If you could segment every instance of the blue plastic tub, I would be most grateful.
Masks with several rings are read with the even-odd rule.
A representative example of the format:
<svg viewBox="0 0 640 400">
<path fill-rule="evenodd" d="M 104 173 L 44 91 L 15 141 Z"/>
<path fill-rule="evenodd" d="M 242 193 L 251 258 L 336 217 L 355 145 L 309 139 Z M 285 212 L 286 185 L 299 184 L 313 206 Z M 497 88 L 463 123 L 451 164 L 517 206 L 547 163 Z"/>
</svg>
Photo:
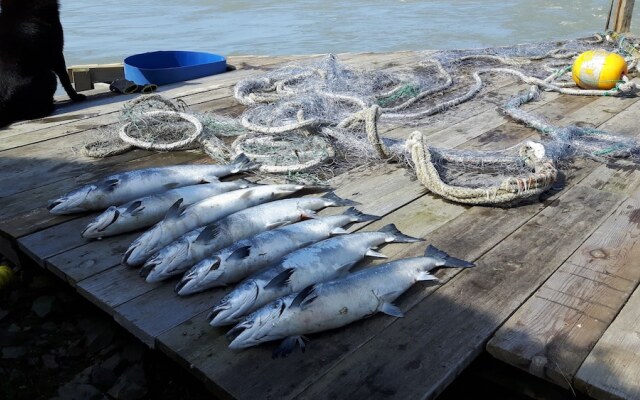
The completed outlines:
<svg viewBox="0 0 640 400">
<path fill-rule="evenodd" d="M 125 58 L 124 63 L 125 78 L 134 82 L 139 85 L 151 84 L 162 85 L 199 78 L 224 72 L 227 67 L 225 57 L 215 54 L 203 52 L 183 51 L 158 51 L 133 55 Z"/>
</svg>

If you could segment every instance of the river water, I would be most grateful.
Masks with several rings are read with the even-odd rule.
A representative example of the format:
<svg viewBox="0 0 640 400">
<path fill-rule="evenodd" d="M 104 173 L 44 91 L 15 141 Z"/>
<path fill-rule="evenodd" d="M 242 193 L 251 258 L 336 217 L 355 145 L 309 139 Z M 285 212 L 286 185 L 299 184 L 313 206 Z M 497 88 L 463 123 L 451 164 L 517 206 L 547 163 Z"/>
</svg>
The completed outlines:
<svg viewBox="0 0 640 400">
<path fill-rule="evenodd" d="M 483 47 L 582 37 L 604 31 L 610 0 L 513 0 L 509 1 L 479 0 L 438 1 L 434 0 L 379 0 L 323 1 L 301 0 L 274 1 L 260 0 L 156 0 L 150 1 L 96 0 L 62 0 L 61 12 L 66 38 L 65 52 L 68 65 L 91 63 L 118 62 L 128 55 L 155 50 L 202 50 L 224 55 L 282 55 L 351 52 L 466 48 Z"/>
</svg>

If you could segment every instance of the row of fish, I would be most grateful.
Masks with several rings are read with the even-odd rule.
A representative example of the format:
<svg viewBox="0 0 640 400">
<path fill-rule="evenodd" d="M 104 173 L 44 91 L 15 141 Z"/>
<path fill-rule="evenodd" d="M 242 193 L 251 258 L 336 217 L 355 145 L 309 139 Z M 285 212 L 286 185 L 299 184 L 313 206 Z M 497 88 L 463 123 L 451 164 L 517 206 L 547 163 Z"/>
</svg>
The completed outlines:
<svg viewBox="0 0 640 400">
<path fill-rule="evenodd" d="M 149 228 L 129 246 L 122 259 L 123 264 L 131 267 L 142 266 L 139 273 L 150 283 L 183 275 L 175 290 L 182 296 L 241 282 L 212 309 L 209 318 L 211 326 L 237 325 L 228 332 L 232 348 L 248 347 L 270 340 L 285 339 L 273 354 L 285 356 L 298 344 L 304 348 L 302 335 L 341 326 L 379 311 L 400 317 L 401 312 L 390 303 L 417 281 L 437 279 L 428 272 L 438 266 L 469 267 L 474 264 L 453 258 L 430 246 L 423 257 L 396 261 L 351 274 L 350 269 L 365 257 L 387 258 L 375 250 L 382 244 L 391 242 L 406 243 L 423 241 L 403 234 L 391 223 L 378 231 L 349 234 L 345 228 L 349 223 L 377 220 L 377 216 L 364 214 L 354 208 L 357 203 L 338 197 L 332 192 L 317 197 L 285 198 L 307 188 L 301 185 L 257 185 L 241 179 L 228 182 L 219 181 L 221 177 L 252 170 L 258 166 L 241 154 L 230 165 L 190 165 L 154 168 L 117 174 L 73 191 L 50 203 L 49 211 L 59 214 L 107 209 L 87 225 L 81 236 L 97 239 L 145 228 Z M 342 214 L 322 217 L 315 215 L 318 210 L 332 206 L 351 206 Z"/>
</svg>

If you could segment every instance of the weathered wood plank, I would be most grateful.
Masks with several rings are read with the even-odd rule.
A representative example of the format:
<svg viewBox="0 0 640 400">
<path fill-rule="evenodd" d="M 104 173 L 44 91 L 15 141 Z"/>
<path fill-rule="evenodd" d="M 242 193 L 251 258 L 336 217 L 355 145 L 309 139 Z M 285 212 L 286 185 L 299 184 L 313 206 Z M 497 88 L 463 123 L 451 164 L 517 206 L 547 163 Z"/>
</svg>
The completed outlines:
<svg viewBox="0 0 640 400">
<path fill-rule="evenodd" d="M 0 196 L 8 196 L 28 189 L 31 182 L 25 179 L 25 175 L 32 175 L 37 174 L 42 177 L 42 181 L 60 179 L 66 177 L 65 173 L 73 175 L 79 167 L 74 169 L 71 162 L 86 158 L 78 155 L 75 149 L 91 139 L 95 132 L 89 131 L 84 131 L 80 133 L 27 146 L 28 150 L 24 148 L 12 150 L 10 157 L 0 161 L 0 165 L 7 173 L 0 182 L 5 191 L 0 190 Z M 204 103 L 200 103 L 193 107 L 194 111 L 224 111 L 223 108 L 237 105 L 232 97 L 228 96 L 223 98 L 211 100 Z M 27 164 L 16 162 L 14 157 L 27 158 L 39 158 L 37 165 Z M 54 159 L 49 159 L 51 146 L 60 146 L 61 152 L 61 157 Z M 109 163 L 118 158 L 134 157 L 136 153 L 128 153 L 105 160 L 99 162 Z M 90 160 L 95 164 L 95 160 Z"/>
<path fill-rule="evenodd" d="M 221 294 L 221 291 L 199 293 L 188 297 L 177 296 L 174 292 L 173 285 L 165 284 L 142 296 L 137 297 L 113 310 L 113 315 L 115 320 L 152 349 L 155 345 L 155 338 L 170 327 L 173 327 L 185 321 L 187 315 L 193 315 L 207 310 Z"/>
<path fill-rule="evenodd" d="M 21 251 L 27 255 L 40 265 L 44 267 L 45 263 L 45 259 L 90 242 L 90 240 L 81 237 L 81 232 L 95 216 L 91 215 L 78 218 L 58 225 L 53 229 L 47 229 L 18 239 L 18 245 Z"/>
<path fill-rule="evenodd" d="M 238 69 L 222 74 L 200 78 L 199 79 L 162 86 L 158 92 L 171 97 L 177 97 L 191 95 L 208 91 L 219 87 L 225 84 L 234 84 L 238 80 L 256 73 L 251 71 L 297 60 L 302 60 L 321 56 L 319 55 L 306 56 L 260 57 L 238 57 L 237 65 Z M 41 130 L 68 123 L 77 119 L 116 111 L 120 108 L 111 104 L 138 96 L 111 95 L 107 98 L 101 97 L 96 101 L 90 98 L 88 102 L 78 103 L 64 103 L 57 108 L 52 117 L 29 121 L 18 122 L 0 131 L 0 138 L 6 139 L 8 137 Z M 70 115 L 60 116 L 60 114 L 67 114 L 82 110 L 83 114 L 78 115 Z M 234 58 L 230 61 L 236 62 Z"/>
<path fill-rule="evenodd" d="M 15 241 L 3 235 L 0 235 L 0 254 L 5 257 L 14 264 L 20 266 L 21 264 L 21 259 L 18 251 L 16 247 Z"/>
<path fill-rule="evenodd" d="M 37 120 L 14 125 L 0 132 L 0 136 L 4 139 L 0 145 L 0 150 L 5 150 L 71 134 L 81 132 L 89 128 L 113 123 L 118 121 L 118 112 L 124 102 L 138 96 L 138 94 L 103 97 L 90 103 L 70 104 L 63 108 L 64 115 L 55 115 Z M 220 91 L 219 98 L 232 96 L 234 86 L 239 80 L 263 73 L 269 69 L 289 61 L 308 61 L 321 55 L 298 58 L 293 57 L 265 62 L 239 70 L 191 81 L 185 87 L 185 83 L 178 83 L 162 87 L 158 93 L 171 98 L 180 99 L 191 105 L 215 99 L 216 95 L 210 91 Z M 416 57 L 416 53 L 410 52 L 376 54 L 370 53 L 344 55 L 343 61 L 348 64 L 355 65 L 366 63 L 373 67 L 387 63 L 394 60 L 409 60 Z M 82 111 L 77 114 L 69 114 L 77 111 Z"/>
<path fill-rule="evenodd" d="M 83 280 L 78 283 L 77 288 L 80 293 L 110 315 L 114 313 L 114 308 L 125 302 L 163 285 L 160 283 L 146 283 L 143 278 L 139 276 L 139 268 L 130 268 L 119 264 L 114 267 Z M 160 312 L 170 314 L 169 310 L 164 309 Z M 169 297 L 173 296 L 169 293 Z"/>
<path fill-rule="evenodd" d="M 363 349 L 378 349 L 391 339 L 377 340 L 378 331 L 387 336 L 398 323 L 390 318 L 378 317 L 354 325 L 348 329 L 317 335 L 310 353 L 301 361 L 296 354 L 289 360 L 296 371 L 296 376 L 283 377 L 280 369 L 266 360 L 269 346 L 238 353 L 229 352 L 220 331 L 210 329 L 204 320 L 203 313 L 223 291 L 214 291 L 208 301 L 194 297 L 187 301 L 176 301 L 170 283 L 155 290 L 136 276 L 134 270 L 120 271 L 118 265 L 122 243 L 111 242 L 104 247 L 95 243 L 77 243 L 79 247 L 47 259 L 47 266 L 66 276 L 62 268 L 68 269 L 71 282 L 76 282 L 83 294 L 108 310 L 117 305 L 115 318 L 150 344 L 159 334 L 158 344 L 170 354 L 183 359 L 183 363 L 192 364 L 198 374 L 207 375 L 231 393 L 239 393 L 245 397 L 258 393 L 271 397 L 290 397 L 297 394 L 307 395 L 306 388 L 312 385 L 309 393 L 318 393 L 323 383 L 332 382 L 334 370 L 345 370 L 354 354 L 360 362 L 368 363 Z M 466 257 L 458 251 L 480 244 L 469 253 L 476 259 L 505 239 L 522 246 L 509 236 L 518 228 L 527 227 L 549 201 L 529 205 L 512 210 L 474 208 L 467 210 L 463 207 L 437 199 L 418 190 L 408 195 L 405 203 L 397 207 L 398 192 L 419 184 L 393 174 L 381 177 L 383 186 L 385 179 L 396 181 L 396 193 L 385 193 L 378 190 L 380 183 L 372 179 L 354 182 L 349 174 L 340 178 L 340 190 L 356 194 L 376 188 L 364 205 L 364 209 L 377 207 L 389 214 L 385 220 L 370 225 L 367 229 L 373 229 L 387 222 L 395 222 L 408 233 L 435 237 L 435 244 L 457 256 Z M 482 120 L 470 107 L 467 111 L 485 125 L 481 129 L 465 120 L 467 129 L 476 131 L 465 137 L 466 128 L 457 139 L 452 131 L 440 136 L 443 140 L 455 140 L 451 145 L 461 145 L 465 148 L 499 148 L 518 143 L 527 137 L 535 137 L 531 130 L 484 115 Z M 598 125 L 620 109 L 616 106 L 607 111 L 607 100 L 583 99 L 575 101 L 565 99 L 555 102 L 552 98 L 547 104 L 526 105 L 556 120 L 568 113 L 563 122 L 585 121 Z M 414 288 L 402 299 L 402 307 L 418 308 L 422 299 L 445 293 L 460 295 L 453 289 L 462 280 L 468 288 L 476 288 L 456 271 L 444 271 L 437 273 L 447 282 L 452 276 L 457 278 L 437 290 L 430 288 Z M 393 257 L 417 255 L 425 248 L 423 244 L 408 246 L 387 246 L 381 250 Z M 364 380 L 368 388 L 358 388 L 351 384 L 350 377 L 343 379 L 341 374 L 336 381 L 349 384 L 355 395 L 360 396 L 375 391 L 378 382 L 375 378 Z M 594 169 L 594 164 L 587 162 L 585 168 L 569 171 L 569 186 L 573 185 Z M 449 375 L 436 371 L 434 379 L 444 382 L 470 359 L 451 361 L 455 367 Z M 64 240 L 46 250 L 55 252 L 57 248 L 73 248 Z M 534 226 L 529 229 L 540 236 L 549 222 L 545 220 L 542 226 Z M 87 268 L 73 265 L 74 251 Z M 478 338 L 472 337 L 471 357 L 478 348 Z M 413 343 L 400 350 L 409 354 L 417 349 Z M 559 193 L 564 196 L 576 190 L 594 191 L 589 186 Z M 414 382 L 423 378 L 418 371 L 410 371 Z M 167 322 L 162 321 L 160 310 L 172 315 Z M 382 379 L 391 376 L 391 368 L 381 372 Z M 254 366 L 257 357 L 266 359 L 264 365 Z M 241 382 L 237 370 L 247 371 Z M 500 282 L 502 295 L 506 294 L 505 282 Z M 317 376 L 325 376 L 319 384 L 313 384 Z M 457 334 L 454 324 L 449 324 L 449 331 Z M 533 264 L 533 256 L 528 253 L 528 262 Z M 400 361 L 392 360 L 398 370 Z M 458 316 L 451 316 L 447 321 L 452 322 Z M 479 323 L 477 318 L 466 326 Z M 368 376 L 372 378 L 371 369 L 367 366 Z M 201 93 L 204 102 L 209 94 Z M 625 98 L 620 104 L 631 104 Z M 465 351 L 464 344 L 457 351 Z M 598 103 L 588 108 L 587 103 Z M 224 108 L 222 100 L 217 106 Z M 205 338 L 208 343 L 200 347 Z M 506 273 L 493 270 L 494 274 Z M 486 328 L 482 333 L 486 339 Z M 584 214 L 585 219 L 593 216 Z"/>
<path fill-rule="evenodd" d="M 597 343 L 576 374 L 575 387 L 595 398 L 604 400 L 619 399 L 640 399 L 640 289 L 637 288 L 619 314 Z M 640 222 L 636 214 L 636 224 Z M 638 268 L 637 257 L 634 262 Z"/>
<path fill-rule="evenodd" d="M 577 186 L 567 191 L 557 200 L 480 258 L 475 269 L 463 271 L 453 280 L 410 310 L 406 317 L 399 319 L 364 345 L 304 391 L 303 397 L 371 397 L 385 393 L 402 398 L 433 398 L 479 353 L 490 336 L 500 325 L 590 234 L 621 202 L 621 196 Z M 375 349 L 392 345 L 398 351 L 376 352 Z M 465 247 L 456 250 L 465 253 Z M 411 384 L 420 381 L 420 385 Z"/>
<path fill-rule="evenodd" d="M 571 385 L 576 372 L 602 334 L 612 321 L 640 281 L 640 270 L 634 260 L 640 259 L 640 226 L 631 216 L 640 212 L 640 200 L 628 200 L 588 239 L 500 329 L 487 345 L 487 350 L 497 358 L 567 388 Z"/>
<path fill-rule="evenodd" d="M 62 216 L 51 214 L 46 208 L 48 201 L 81 185 L 89 183 L 102 176 L 108 175 L 122 171 L 172 164 L 211 162 L 209 158 L 205 158 L 198 153 L 186 152 L 174 152 L 162 154 L 149 153 L 144 157 L 137 158 L 130 161 L 119 159 L 121 161 L 107 164 L 99 163 L 85 167 L 82 174 L 76 177 L 71 177 L 26 191 L 11 197 L 0 199 L 0 230 L 10 237 L 17 238 L 63 222 L 78 218 L 80 214 L 74 214 Z"/>
<path fill-rule="evenodd" d="M 118 266 L 123 255 L 131 244 L 142 232 L 135 232 L 129 234 L 106 238 L 100 241 L 91 241 L 86 244 L 61 253 L 46 260 L 47 269 L 51 270 L 53 273 L 68 281 L 72 286 L 76 286 L 78 282 L 100 273 L 114 267 Z M 106 303 L 108 298 L 99 297 Z M 118 295 L 118 293 L 111 293 L 112 297 Z M 110 282 L 105 282 L 106 286 Z"/>
<path fill-rule="evenodd" d="M 497 333 L 488 345 L 488 350 L 497 358 L 565 387 L 569 387 L 577 370 L 593 346 L 622 306 L 633 288 L 640 280 L 640 272 L 633 274 L 636 269 L 628 263 L 636 257 L 634 250 L 635 241 L 634 224 L 628 222 L 628 210 L 621 209 L 620 215 L 613 217 L 590 238 L 518 311 Z M 640 184 L 640 171 L 632 166 L 600 165 L 580 184 L 601 190 L 628 195 L 636 191 Z M 637 128 L 636 117 L 640 104 L 635 103 L 612 118 L 599 128 L 613 130 L 620 134 L 635 137 Z M 608 254 L 603 260 L 593 256 L 600 254 L 598 247 Z"/>
<path fill-rule="evenodd" d="M 238 352 L 227 349 L 228 342 L 224 337 L 225 330 L 211 328 L 205 318 L 206 314 L 202 314 L 158 337 L 158 346 L 180 362 L 192 365 L 194 372 L 213 381 L 236 398 L 249 398 L 260 392 L 266 398 L 289 398 L 311 384 L 322 374 L 349 358 L 357 349 L 381 331 L 392 322 L 391 318 L 373 318 L 352 324 L 348 328 L 316 334 L 306 354 L 292 354 L 287 360 L 287 370 L 297 371 L 293 374 L 282 374 L 279 360 L 270 360 L 271 344 Z M 542 204 L 534 204 L 525 207 L 529 212 L 488 208 L 472 208 L 442 226 L 434 225 L 432 232 L 425 232 L 428 242 L 456 256 L 472 259 L 476 258 L 497 244 L 512 231 L 541 209 Z M 406 293 L 401 304 L 404 310 L 415 304 L 435 288 L 417 285 Z M 417 256 L 424 252 L 425 242 L 402 247 L 398 253 L 391 254 L 389 245 L 381 250 L 394 258 Z M 432 197 L 427 195 L 417 201 L 415 209 L 433 206 Z M 443 270 L 436 273 L 444 284 L 459 271 Z M 419 218 L 414 218 L 411 224 L 405 224 L 402 229 L 415 232 L 422 223 Z M 379 223 L 387 223 L 397 221 L 394 212 Z M 243 371 L 244 384 L 231 371 Z M 194 340 L 203 345 L 193 346 Z M 397 211 L 402 212 L 413 203 Z"/>
<path fill-rule="evenodd" d="M 32 225 L 28 224 L 23 223 L 29 221 L 25 221 L 18 217 L 17 222 L 18 229 L 28 228 Z M 38 228 L 42 228 L 45 222 L 46 221 L 39 221 Z M 113 166 L 110 164 L 105 166 L 102 165 L 103 169 L 108 169 Z M 58 188 L 58 186 L 52 184 L 50 187 L 54 189 Z M 228 100 L 233 105 L 233 101 L 231 97 L 229 97 Z M 55 193 L 52 193 L 48 196 L 49 198 L 55 195 L 57 193 L 53 192 Z M 18 201 L 17 201 L 12 204 L 23 204 L 22 202 Z M 37 215 L 33 215 L 34 219 L 40 217 Z M 20 233 L 24 234 L 25 232 L 24 231 L 20 232 Z M 377 61 L 381 62 L 384 60 L 379 60 Z M 59 173 L 55 176 L 59 177 Z M 116 159 L 112 159 L 110 160 L 114 160 Z M 33 193 L 29 193 L 27 194 L 31 194 Z M 29 171 L 32 172 L 34 171 Z M 60 172 L 59 170 L 58 173 Z"/>
<path fill-rule="evenodd" d="M 331 345 L 319 349 L 319 355 L 315 357 L 308 353 L 299 359 L 289 359 L 289 363 L 296 362 L 293 369 L 300 372 L 294 379 L 270 374 L 267 367 L 265 370 L 244 364 L 256 359 L 256 352 L 262 352 L 263 359 L 265 350 L 253 349 L 246 358 L 236 353 L 229 354 L 225 340 L 219 337 L 220 332 L 211 330 L 203 319 L 205 315 L 201 315 L 159 337 L 159 346 L 177 358 L 182 358 L 200 370 L 200 374 L 207 376 L 235 396 L 248 397 L 252 391 L 265 392 L 274 397 L 289 396 L 312 382 L 320 367 L 324 371 L 328 370 L 341 360 L 348 357 L 350 353 L 384 327 L 380 326 L 363 328 L 352 336 L 348 333 L 346 342 L 332 343 L 337 340 L 329 331 Z M 465 248 L 479 251 L 478 256 L 492 247 L 542 209 L 542 204 L 530 205 L 530 212 L 522 212 L 523 208 L 518 208 L 519 211 L 495 209 L 472 209 L 460 217 L 449 223 L 429 236 L 430 241 L 446 250 Z M 226 374 L 228 368 L 220 369 L 222 365 L 229 367 L 229 363 L 244 371 L 251 370 L 251 377 L 244 382 L 253 381 L 252 385 L 245 388 L 238 387 L 230 376 Z M 189 340 L 206 334 L 207 341 L 212 343 L 210 347 L 190 351 Z M 485 247 L 477 243 L 473 246 L 459 246 L 466 239 L 485 240 Z M 476 147 L 496 146 L 495 142 L 486 141 L 477 143 Z M 209 353 L 220 354 L 225 353 L 224 360 L 210 358 Z M 413 247 L 413 253 L 403 253 L 404 256 L 413 256 L 421 254 Z M 585 171 L 590 172 L 595 167 L 592 163 Z M 482 229 L 482 233 L 473 232 L 473 228 Z M 454 275 L 455 271 L 445 271 L 446 275 Z M 530 131 L 523 131 L 520 135 L 530 135 Z M 488 217 L 479 219 L 479 213 Z M 575 177 L 574 183 L 582 178 Z M 416 218 L 415 223 L 419 224 L 420 219 Z M 573 171 L 568 171 L 569 177 Z M 412 301 L 417 302 L 421 297 Z M 463 218 L 465 214 L 468 219 Z"/>
</svg>

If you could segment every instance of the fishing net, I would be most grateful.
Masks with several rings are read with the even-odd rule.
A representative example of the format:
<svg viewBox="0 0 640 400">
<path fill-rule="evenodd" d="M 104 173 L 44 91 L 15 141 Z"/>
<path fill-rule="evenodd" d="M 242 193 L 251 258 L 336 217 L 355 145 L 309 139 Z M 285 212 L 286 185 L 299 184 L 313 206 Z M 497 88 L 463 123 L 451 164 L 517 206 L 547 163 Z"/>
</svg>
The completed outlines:
<svg viewBox="0 0 640 400">
<path fill-rule="evenodd" d="M 228 161 L 233 155 L 231 148 L 223 139 L 249 133 L 236 119 L 208 113 L 197 113 L 189 112 L 185 103 L 179 100 L 175 101 L 157 94 L 140 96 L 124 104 L 120 117 L 122 123 L 117 126 L 107 126 L 99 130 L 98 137 L 83 146 L 83 151 L 86 156 L 100 158 L 122 153 L 137 148 L 155 151 L 168 151 L 201 149 L 216 161 L 223 162 Z"/>
<path fill-rule="evenodd" d="M 361 69 L 348 66 L 332 55 L 311 62 L 291 64 L 259 76 L 240 81 L 234 88 L 234 98 L 247 108 L 238 120 L 207 114 L 187 113 L 183 106 L 161 97 L 130 103 L 123 113 L 123 123 L 113 147 L 130 146 L 159 150 L 201 148 L 216 160 L 226 160 L 241 151 L 262 164 L 262 172 L 283 174 L 287 179 L 308 182 L 328 179 L 337 174 L 363 165 L 373 169 L 379 163 L 394 162 L 406 165 L 429 190 L 453 201 L 476 204 L 509 204 L 537 195 L 551 186 L 557 176 L 556 163 L 580 156 L 603 160 L 615 157 L 637 157 L 639 145 L 633 140 L 599 130 L 574 126 L 558 127 L 523 109 L 523 105 L 538 98 L 541 90 L 573 95 L 608 96 L 634 96 L 638 89 L 633 81 L 622 80 L 609 90 L 587 90 L 577 88 L 569 73 L 575 57 L 581 52 L 597 48 L 625 54 L 634 69 L 637 56 L 636 43 L 629 38 L 596 36 L 586 39 L 484 49 L 422 52 L 409 68 Z M 402 128 L 438 126 L 445 127 L 472 114 L 472 107 L 459 107 L 470 100 L 495 104 L 492 92 L 506 78 L 533 85 L 534 89 L 501 105 L 502 111 L 513 119 L 536 129 L 542 134 L 543 145 L 527 141 L 511 148 L 488 152 L 439 148 L 429 145 L 429 135 L 416 132 L 409 137 L 397 137 Z"/>
</svg>

